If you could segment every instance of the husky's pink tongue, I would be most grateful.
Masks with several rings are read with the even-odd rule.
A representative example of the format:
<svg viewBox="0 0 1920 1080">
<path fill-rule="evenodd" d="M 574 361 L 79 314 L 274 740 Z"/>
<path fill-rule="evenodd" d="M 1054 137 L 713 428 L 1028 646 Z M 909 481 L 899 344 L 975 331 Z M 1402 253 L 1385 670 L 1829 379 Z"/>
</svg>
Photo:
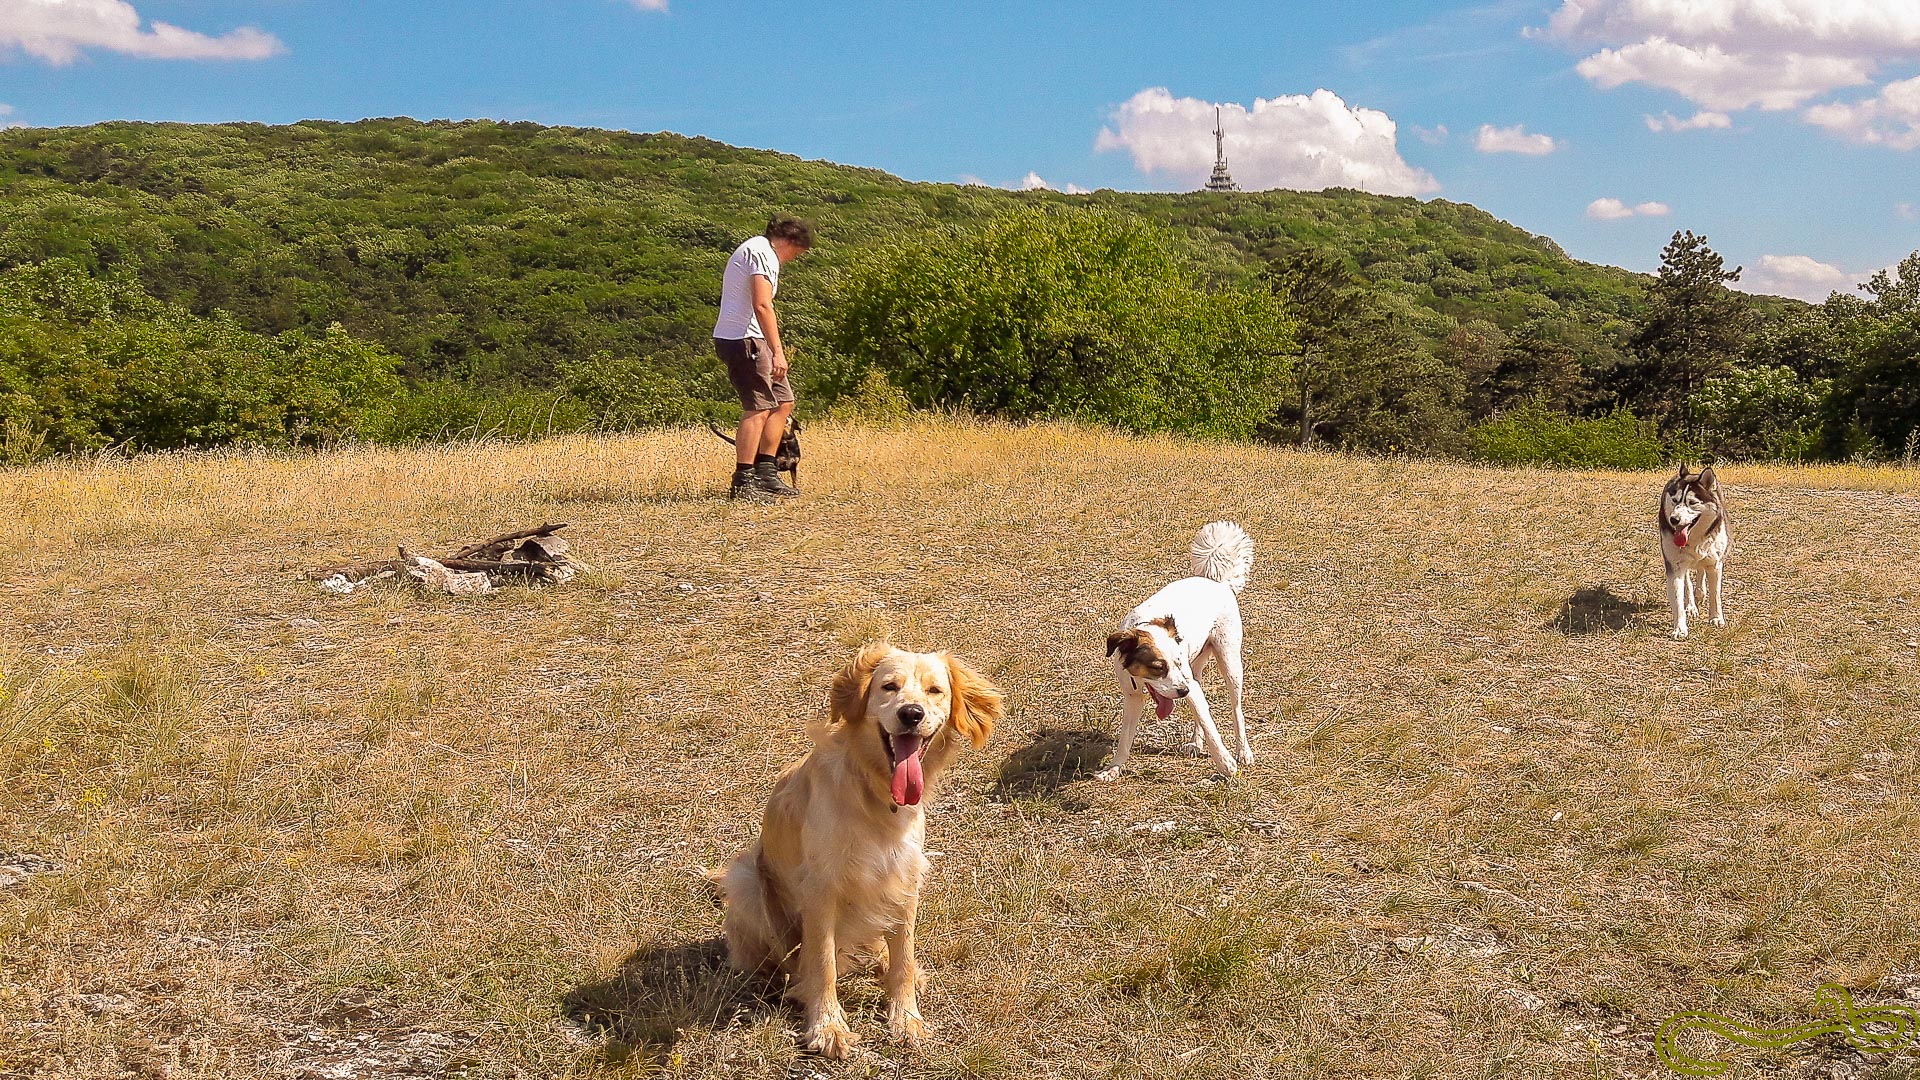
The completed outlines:
<svg viewBox="0 0 1920 1080">
<path fill-rule="evenodd" d="M 1163 695 L 1149 685 L 1148 689 L 1153 701 L 1156 714 L 1159 719 L 1164 720 L 1168 718 L 1174 710 L 1175 704 L 1174 700 Z"/>
<path fill-rule="evenodd" d="M 897 760 L 894 770 L 891 788 L 893 800 L 898 805 L 919 805 L 923 794 L 924 784 L 920 754 L 921 738 L 918 734 L 904 733 L 891 736 L 894 753 Z"/>
<path fill-rule="evenodd" d="M 1674 539 L 1676 546 L 1683 548 L 1687 546 L 1688 542 L 1687 530 L 1684 528 L 1674 530 Z"/>
</svg>

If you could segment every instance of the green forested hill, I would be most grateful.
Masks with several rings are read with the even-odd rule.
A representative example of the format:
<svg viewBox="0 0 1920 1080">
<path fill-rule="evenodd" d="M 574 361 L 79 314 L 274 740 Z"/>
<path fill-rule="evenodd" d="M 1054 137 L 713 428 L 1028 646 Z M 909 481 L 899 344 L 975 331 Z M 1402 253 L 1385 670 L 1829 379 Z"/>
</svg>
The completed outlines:
<svg viewBox="0 0 1920 1080">
<path fill-rule="evenodd" d="M 486 122 L 418 122 L 403 119 L 282 126 L 112 123 L 77 129 L 24 129 L 0 132 L 0 269 L 66 256 L 98 276 L 131 266 L 150 294 L 199 315 L 222 309 L 262 335 L 339 324 L 398 353 L 411 376 L 546 385 L 566 363 L 602 352 L 637 359 L 713 391 L 707 349 L 721 265 L 732 248 L 779 210 L 812 218 L 823 242 L 783 283 L 783 315 L 804 356 L 842 270 L 865 246 L 938 225 L 980 222 L 1016 205 L 1094 206 L 1135 215 L 1190 233 L 1217 278 L 1248 280 L 1269 258 L 1306 244 L 1329 248 L 1400 306 L 1429 341 L 1442 342 L 1459 323 L 1482 319 L 1510 333 L 1527 329 L 1565 343 L 1588 370 L 1610 367 L 1644 290 L 1635 274 L 1571 260 L 1557 246 L 1466 205 L 1341 191 L 1158 195 L 1104 192 L 1083 196 L 906 182 L 879 172 L 682 137 Z"/>
</svg>

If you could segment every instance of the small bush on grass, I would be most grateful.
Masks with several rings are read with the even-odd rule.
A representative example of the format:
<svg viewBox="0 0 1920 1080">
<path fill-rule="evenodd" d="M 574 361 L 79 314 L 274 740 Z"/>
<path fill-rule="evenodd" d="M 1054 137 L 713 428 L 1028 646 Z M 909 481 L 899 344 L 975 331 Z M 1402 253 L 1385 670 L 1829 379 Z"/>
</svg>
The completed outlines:
<svg viewBox="0 0 1920 1080">
<path fill-rule="evenodd" d="M 1546 465 L 1575 468 L 1648 469 L 1662 467 L 1668 456 L 1651 423 L 1640 419 L 1624 408 L 1599 419 L 1572 417 L 1530 403 L 1477 426 L 1469 432 L 1471 447 L 1469 454 L 1475 460 L 1506 466 Z"/>
</svg>

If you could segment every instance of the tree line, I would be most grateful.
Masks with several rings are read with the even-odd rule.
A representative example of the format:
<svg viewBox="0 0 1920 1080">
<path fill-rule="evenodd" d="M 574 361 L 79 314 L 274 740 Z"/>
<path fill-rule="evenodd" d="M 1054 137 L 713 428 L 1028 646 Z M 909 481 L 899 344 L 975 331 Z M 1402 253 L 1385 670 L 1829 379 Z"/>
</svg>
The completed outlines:
<svg viewBox="0 0 1920 1080">
<path fill-rule="evenodd" d="M 726 416 L 734 406 L 707 342 L 724 258 L 776 210 L 812 217 L 823 242 L 783 283 L 782 312 L 808 407 L 872 400 L 1375 451 L 1465 455 L 1497 460 L 1633 464 L 1678 453 L 1797 457 L 1900 456 L 1913 438 L 1914 264 L 1869 283 L 1868 295 L 1811 306 L 1729 292 L 1732 275 L 1698 236 L 1678 235 L 1657 278 L 1575 262 L 1551 243 L 1466 206 L 1349 192 L 1081 196 L 909 183 L 875 172 L 684 138 L 517 124 L 385 121 L 281 126 L 116 124 L 0 132 L 0 425 L 9 459 L 117 445 L 143 449 L 259 442 L 293 445 L 640 426 Z"/>
</svg>

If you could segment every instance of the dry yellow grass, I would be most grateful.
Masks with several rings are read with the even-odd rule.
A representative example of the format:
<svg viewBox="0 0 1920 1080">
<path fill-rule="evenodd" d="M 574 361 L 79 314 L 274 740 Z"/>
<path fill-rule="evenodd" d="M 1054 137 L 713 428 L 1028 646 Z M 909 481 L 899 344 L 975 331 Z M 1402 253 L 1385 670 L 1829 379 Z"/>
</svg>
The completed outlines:
<svg viewBox="0 0 1920 1080">
<path fill-rule="evenodd" d="M 1920 969 L 1920 811 L 1915 802 L 1918 475 L 1893 470 L 1730 468 L 1724 478 L 1736 516 L 1726 629 L 1670 641 L 1651 517 L 1659 476 L 1548 474 L 929 420 L 901 430 L 810 430 L 803 501 L 760 509 L 721 499 L 726 449 L 704 432 L 302 457 L 225 455 L 57 465 L 1 474 L 0 851 L 46 855 L 62 866 L 0 889 L 0 1075 L 613 1076 L 903 1075 L 1009 1077 L 1618 1077 L 1662 1075 L 1647 1035 L 1672 1010 L 1713 1007 L 1763 1024 L 1807 1018 L 1818 983 L 1837 980 L 1870 999 Z M 986 752 L 967 755 L 932 805 L 933 880 L 920 914 L 931 1041 L 914 1054 L 886 1044 L 876 982 L 856 973 L 842 987 L 867 1056 L 834 1070 L 795 1054 L 791 1014 L 710 965 L 720 918 L 696 876 L 746 843 L 776 770 L 798 755 L 830 673 L 864 638 L 964 654 L 1009 691 L 1010 717 Z M 1121 783 L 1091 781 L 1118 713 L 1100 647 L 1117 616 L 1177 573 L 1195 527 L 1218 516 L 1241 521 L 1260 545 L 1245 609 L 1256 766 L 1232 783 L 1155 746 L 1182 736 L 1163 725 Z M 562 520 L 595 575 L 563 588 L 458 600 L 387 590 L 329 597 L 297 573 L 405 541 L 429 549 L 541 520 Z"/>
</svg>

